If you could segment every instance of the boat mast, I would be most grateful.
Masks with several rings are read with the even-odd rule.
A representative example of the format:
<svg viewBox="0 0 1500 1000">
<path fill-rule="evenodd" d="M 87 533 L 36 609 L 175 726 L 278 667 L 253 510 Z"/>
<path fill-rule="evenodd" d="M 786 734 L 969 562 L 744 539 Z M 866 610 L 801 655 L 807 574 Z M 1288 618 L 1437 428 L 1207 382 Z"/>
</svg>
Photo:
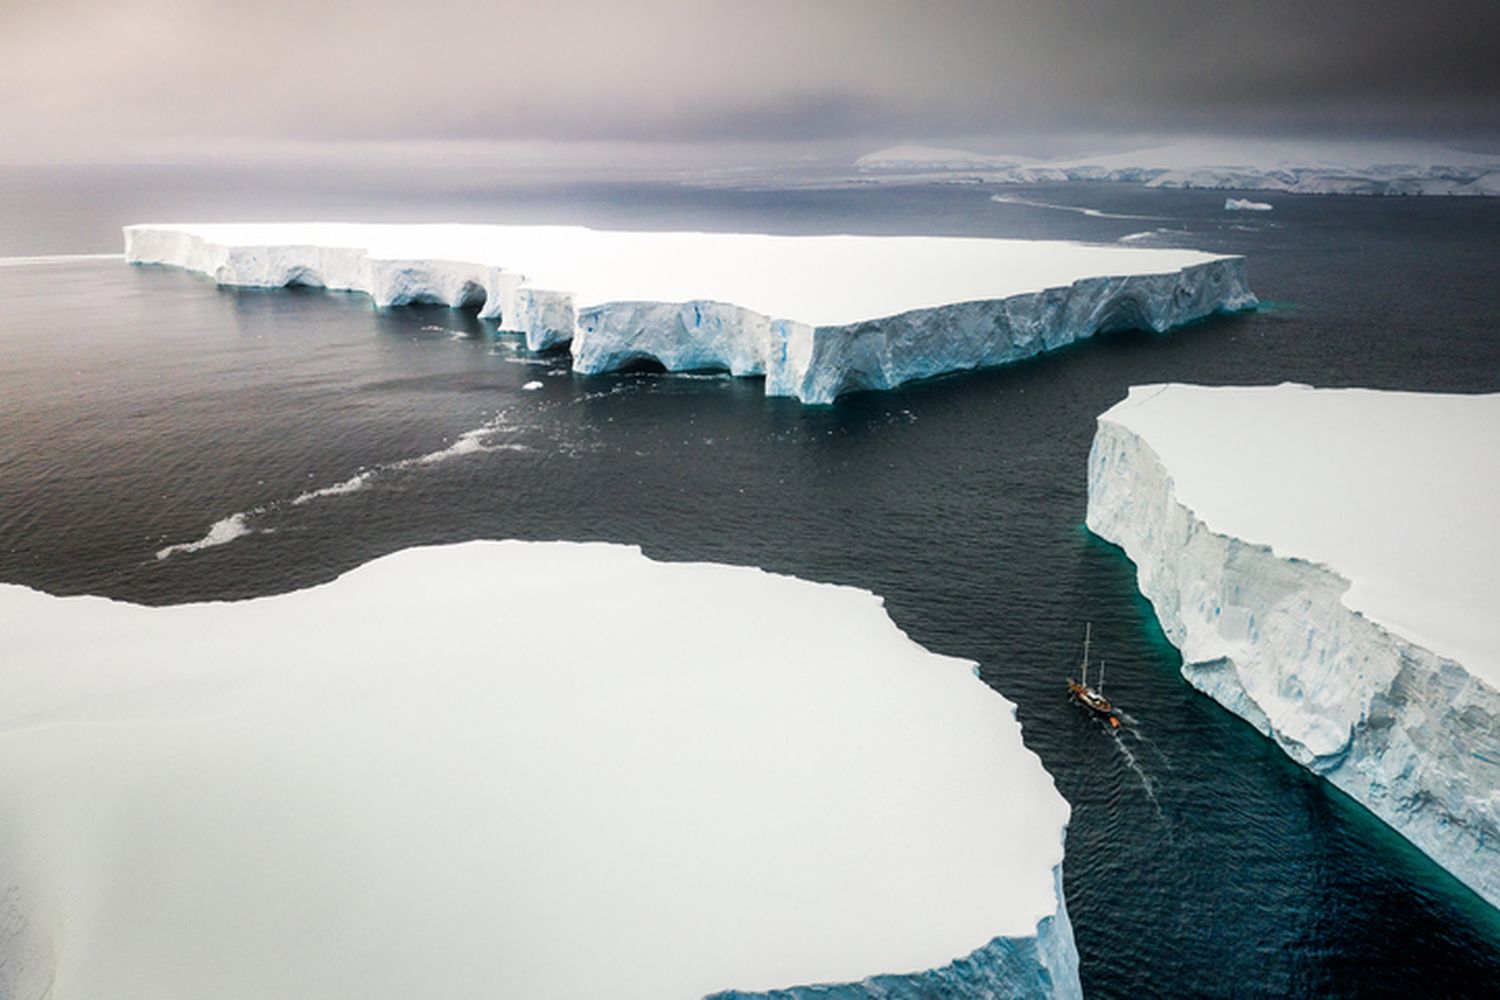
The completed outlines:
<svg viewBox="0 0 1500 1000">
<path fill-rule="evenodd" d="M 1084 687 L 1087 687 L 1087 665 L 1089 657 L 1089 651 L 1091 635 L 1091 622 L 1086 623 L 1086 632 L 1085 643 L 1081 665 L 1081 682 Z"/>
</svg>

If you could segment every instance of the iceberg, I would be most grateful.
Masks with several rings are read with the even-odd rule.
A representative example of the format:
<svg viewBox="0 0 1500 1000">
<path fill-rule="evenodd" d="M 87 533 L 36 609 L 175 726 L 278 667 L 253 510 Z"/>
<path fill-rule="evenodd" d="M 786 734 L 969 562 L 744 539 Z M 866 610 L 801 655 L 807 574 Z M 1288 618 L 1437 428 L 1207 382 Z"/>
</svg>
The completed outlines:
<svg viewBox="0 0 1500 1000">
<path fill-rule="evenodd" d="M 872 976 L 900 995 L 1079 997 L 1078 960 L 1059 880 L 1069 808 L 1021 736 L 1013 705 L 978 680 L 973 663 L 928 653 L 897 629 L 874 594 L 733 566 L 652 562 L 636 548 L 605 544 L 474 542 L 396 552 L 311 589 L 241 602 L 149 607 L 0 586 L 0 983 L 7 1000 L 114 998 L 465 996 L 662 998 L 816 989 L 835 996 Z"/>
<path fill-rule="evenodd" d="M 1261 212 L 1273 210 L 1274 206 L 1269 203 L 1237 198 L 1227 198 L 1224 204 L 1224 211 L 1256 211 Z"/>
<path fill-rule="evenodd" d="M 1500 538 L 1493 503 L 1500 490 L 1500 395 L 1467 396 L 1360 390 L 1318 390 L 1299 385 L 1211 388 L 1173 384 L 1137 387 L 1100 417 L 1089 460 L 1087 527 L 1125 550 L 1168 638 L 1181 652 L 1185 679 L 1274 740 L 1290 757 L 1351 795 L 1492 904 L 1500 907 L 1500 632 L 1493 617 L 1500 604 Z"/>
<path fill-rule="evenodd" d="M 1413 142 L 1246 140 L 1216 138 L 1184 141 L 1134 150 L 1046 160 L 917 147 L 892 147 L 856 159 L 854 167 L 863 181 L 961 180 L 1001 184 L 1034 184 L 1082 181 L 1135 183 L 1157 188 L 1187 188 L 1271 191 L 1299 194 L 1500 196 L 1500 156 Z"/>
<path fill-rule="evenodd" d="M 594 231 L 578 227 L 441 225 L 258 224 L 254 225 L 140 225 L 125 227 L 126 258 L 134 264 L 169 264 L 207 275 L 222 285 L 261 287 L 301 285 L 365 292 L 379 308 L 422 301 L 470 308 L 525 336 L 532 351 L 568 345 L 575 371 L 592 375 L 655 362 L 669 371 L 717 370 L 764 378 L 766 393 L 823 405 L 850 391 L 891 388 L 912 380 L 1023 359 L 1101 332 L 1130 327 L 1162 331 L 1210 316 L 1255 307 L 1241 258 L 1188 251 L 974 238 L 825 236 Z"/>
</svg>

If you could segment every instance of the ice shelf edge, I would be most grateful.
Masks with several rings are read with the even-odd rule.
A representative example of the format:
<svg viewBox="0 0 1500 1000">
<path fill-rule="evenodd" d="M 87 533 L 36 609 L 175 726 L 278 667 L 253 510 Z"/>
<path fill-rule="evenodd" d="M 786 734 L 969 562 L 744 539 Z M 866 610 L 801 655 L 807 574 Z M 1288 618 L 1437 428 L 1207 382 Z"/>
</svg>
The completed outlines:
<svg viewBox="0 0 1500 1000">
<path fill-rule="evenodd" d="M 130 263 L 169 265 L 206 275 L 222 286 L 272 288 L 300 285 L 367 294 L 378 308 L 417 303 L 477 308 L 479 316 L 525 336 L 528 349 L 538 351 L 568 346 L 576 372 L 603 374 L 648 360 L 672 371 L 724 370 L 738 376 L 764 376 L 766 395 L 792 397 L 806 404 L 829 404 L 848 392 L 889 389 L 913 381 L 1019 361 L 1111 330 L 1137 329 L 1164 332 L 1214 315 L 1256 308 L 1242 257 L 1228 256 L 1153 274 L 1080 278 L 1070 284 L 994 299 L 953 303 L 841 326 L 816 326 L 716 301 L 577 303 L 571 291 L 530 287 L 523 274 L 486 264 L 451 260 L 377 258 L 361 249 L 304 244 L 252 246 L 218 244 L 189 231 L 162 226 L 125 226 L 125 257 Z"/>
<path fill-rule="evenodd" d="M 1491 904 L 1500 909 L 1500 797 L 1472 760 L 1500 734 L 1500 693 L 1459 664 L 1392 633 L 1342 603 L 1350 581 L 1322 565 L 1276 555 L 1269 548 L 1214 531 L 1176 498 L 1172 475 L 1145 439 L 1102 416 L 1089 456 L 1087 527 L 1122 550 L 1136 564 L 1138 589 L 1151 603 L 1163 631 L 1184 658 L 1181 670 L 1187 681 L 1269 737 L 1293 759 L 1350 795 Z"/>
<path fill-rule="evenodd" d="M 873 975 L 853 983 L 802 985 L 758 992 L 731 989 L 707 995 L 706 1000 L 864 1000 L 873 996 L 896 1000 L 915 1000 L 935 996 L 959 998 L 1036 997 L 1052 1000 L 1082 1000 L 1078 953 L 1064 898 L 1061 863 L 1053 868 L 1058 904 L 1057 913 L 1040 919 L 1034 935 L 1027 937 L 996 937 L 979 949 L 940 968 L 910 973 Z"/>
</svg>

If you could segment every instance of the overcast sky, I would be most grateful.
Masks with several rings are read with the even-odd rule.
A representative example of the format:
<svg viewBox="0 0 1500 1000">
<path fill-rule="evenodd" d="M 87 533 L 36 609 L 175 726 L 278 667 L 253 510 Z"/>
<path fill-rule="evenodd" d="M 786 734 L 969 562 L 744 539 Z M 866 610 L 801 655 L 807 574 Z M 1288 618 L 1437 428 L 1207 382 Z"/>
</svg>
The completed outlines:
<svg viewBox="0 0 1500 1000">
<path fill-rule="evenodd" d="M 1494 138 L 1500 130 L 1500 1 L 1411 3 L 1294 0 L 1117 2 L 1099 0 L 887 2 L 883 0 L 514 1 L 504 0 L 251 0 L 0 0 L 0 160 L 107 159 L 167 153 L 433 141 L 694 144 L 758 143 L 792 150 L 875 147 L 904 140 L 1003 147 L 1007 136 L 1115 132 L 1339 133 Z"/>
</svg>

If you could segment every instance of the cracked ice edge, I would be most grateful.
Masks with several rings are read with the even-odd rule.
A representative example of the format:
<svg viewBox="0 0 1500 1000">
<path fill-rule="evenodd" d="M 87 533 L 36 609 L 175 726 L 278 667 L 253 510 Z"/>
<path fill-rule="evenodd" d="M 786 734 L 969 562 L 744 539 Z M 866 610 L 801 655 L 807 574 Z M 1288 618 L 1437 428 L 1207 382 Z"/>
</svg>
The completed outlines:
<svg viewBox="0 0 1500 1000">
<path fill-rule="evenodd" d="M 1492 775 L 1500 762 L 1474 758 L 1500 734 L 1500 693 L 1454 662 L 1393 634 L 1341 603 L 1350 581 L 1319 564 L 1274 555 L 1270 548 L 1215 532 L 1176 499 L 1172 476 L 1144 438 L 1102 417 L 1089 456 L 1087 526 L 1094 534 L 1122 548 L 1136 566 L 1139 591 L 1149 600 L 1168 640 L 1182 653 L 1185 679 L 1278 744 L 1292 759 L 1350 795 L 1490 903 L 1500 909 L 1500 799 Z"/>
<path fill-rule="evenodd" d="M 570 291 L 530 288 L 521 274 L 493 266 L 460 261 L 376 259 L 361 249 L 302 244 L 250 246 L 216 244 L 195 233 L 158 226 L 126 226 L 125 259 L 136 264 L 166 264 L 201 273 L 226 286 L 275 288 L 298 284 L 365 293 L 381 308 L 418 302 L 479 307 L 479 316 L 525 335 L 528 349 L 538 351 L 568 345 L 576 372 L 598 375 L 650 360 L 671 371 L 724 370 L 738 376 L 764 376 L 766 395 L 792 397 L 806 404 L 830 404 L 846 392 L 889 389 L 911 381 L 1019 361 L 1106 331 L 1130 329 L 1164 332 L 1214 315 L 1254 309 L 1258 302 L 1248 286 L 1242 257 L 1225 257 L 1156 274 L 1082 278 L 1067 285 L 995 299 L 953 303 L 845 325 L 817 326 L 763 315 L 733 304 L 702 300 L 679 303 L 621 301 L 579 306 Z"/>
</svg>

